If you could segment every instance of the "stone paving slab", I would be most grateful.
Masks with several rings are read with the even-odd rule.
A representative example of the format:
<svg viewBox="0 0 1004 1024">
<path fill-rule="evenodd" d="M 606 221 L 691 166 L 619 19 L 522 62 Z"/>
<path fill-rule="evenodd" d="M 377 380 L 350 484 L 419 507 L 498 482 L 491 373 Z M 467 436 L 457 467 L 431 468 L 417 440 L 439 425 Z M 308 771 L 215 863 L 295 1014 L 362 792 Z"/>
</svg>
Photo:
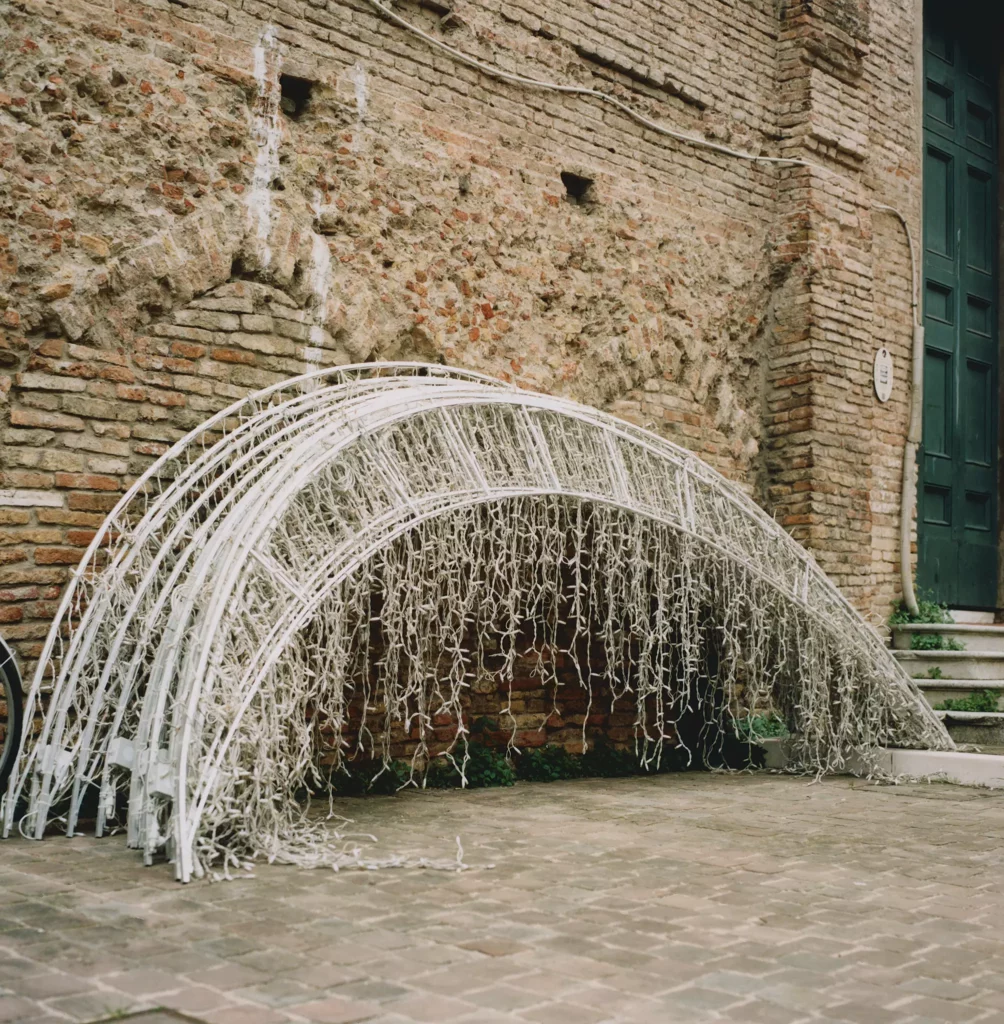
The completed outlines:
<svg viewBox="0 0 1004 1024">
<path fill-rule="evenodd" d="M 212 1024 L 421 1024 L 530 1024 L 670 1024 L 674 1022 L 921 1024 L 926 1021 L 1004 1022 L 1004 793 L 939 785 L 877 786 L 847 777 L 811 783 L 785 776 L 686 774 L 645 779 L 591 780 L 467 792 L 433 792 L 351 801 L 338 808 L 379 838 L 379 851 L 451 857 L 459 835 L 470 870 L 460 873 L 413 869 L 338 873 L 264 865 L 240 882 L 177 884 L 165 863 L 147 869 L 119 837 L 7 841 L 0 848 L 0 1022 L 94 1021 L 157 1008 L 136 1024 L 194 1019 Z"/>
</svg>

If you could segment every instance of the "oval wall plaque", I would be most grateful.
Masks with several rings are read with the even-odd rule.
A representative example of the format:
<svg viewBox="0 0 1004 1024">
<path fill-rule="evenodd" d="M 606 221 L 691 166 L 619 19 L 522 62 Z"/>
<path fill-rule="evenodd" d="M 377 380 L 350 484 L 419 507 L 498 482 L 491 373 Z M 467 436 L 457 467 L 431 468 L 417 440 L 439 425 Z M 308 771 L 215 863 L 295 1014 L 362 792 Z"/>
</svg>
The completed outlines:
<svg viewBox="0 0 1004 1024">
<path fill-rule="evenodd" d="M 891 354 L 886 348 L 882 346 L 875 355 L 873 376 L 875 393 L 880 402 L 886 402 L 890 397 L 892 392 L 893 370 Z"/>
</svg>

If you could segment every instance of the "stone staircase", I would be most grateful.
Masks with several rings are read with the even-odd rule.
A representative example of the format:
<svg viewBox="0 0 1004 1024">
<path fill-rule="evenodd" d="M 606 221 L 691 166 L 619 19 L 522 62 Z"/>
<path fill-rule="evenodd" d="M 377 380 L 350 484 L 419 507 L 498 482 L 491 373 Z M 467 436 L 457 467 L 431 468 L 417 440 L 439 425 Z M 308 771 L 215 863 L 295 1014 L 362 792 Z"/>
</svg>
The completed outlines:
<svg viewBox="0 0 1004 1024">
<path fill-rule="evenodd" d="M 996 711 L 938 711 L 957 743 L 974 744 L 989 752 L 1004 751 L 1004 624 L 994 624 L 992 614 L 955 612 L 956 622 L 948 624 L 909 624 L 892 627 L 892 651 L 910 676 L 915 678 L 927 699 L 935 709 L 944 700 L 964 698 L 990 691 L 997 696 Z M 963 650 L 913 650 L 913 638 L 937 635 L 962 644 Z"/>
</svg>

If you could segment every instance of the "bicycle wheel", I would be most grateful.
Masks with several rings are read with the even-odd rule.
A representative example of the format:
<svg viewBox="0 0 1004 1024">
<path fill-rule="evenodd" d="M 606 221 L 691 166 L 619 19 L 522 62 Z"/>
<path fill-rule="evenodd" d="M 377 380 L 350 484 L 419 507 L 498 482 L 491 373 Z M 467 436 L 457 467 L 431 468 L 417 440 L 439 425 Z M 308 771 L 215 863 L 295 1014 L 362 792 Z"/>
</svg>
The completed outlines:
<svg viewBox="0 0 1004 1024">
<path fill-rule="evenodd" d="M 1 794 L 13 769 L 23 726 L 23 697 L 20 674 L 14 654 L 6 642 L 0 639 L 0 792 Z"/>
</svg>

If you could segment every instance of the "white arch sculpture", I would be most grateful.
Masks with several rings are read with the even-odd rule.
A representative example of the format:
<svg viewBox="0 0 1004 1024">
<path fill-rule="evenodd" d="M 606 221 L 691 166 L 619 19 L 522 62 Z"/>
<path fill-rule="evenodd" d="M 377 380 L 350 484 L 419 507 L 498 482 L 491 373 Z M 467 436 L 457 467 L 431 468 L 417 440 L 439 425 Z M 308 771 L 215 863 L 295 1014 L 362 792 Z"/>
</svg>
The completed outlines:
<svg viewBox="0 0 1004 1024">
<path fill-rule="evenodd" d="M 352 852 L 317 853 L 317 832 L 292 794 L 310 778 L 322 721 L 335 751 L 353 699 L 362 697 L 366 721 L 426 728 L 436 715 L 450 714 L 463 742 L 461 699 L 492 648 L 511 676 L 515 634 L 529 619 L 540 638 L 554 644 L 560 619 L 604 648 L 601 666 L 576 655 L 583 687 L 600 680 L 636 708 L 640 758 L 655 759 L 695 697 L 690 681 L 708 671 L 707 646 L 715 644 L 715 684 L 724 696 L 717 713 L 770 700 L 796 729 L 797 754 L 806 770 L 839 768 L 846 753 L 887 744 L 951 749 L 952 742 L 912 681 L 802 548 L 742 492 L 686 451 L 642 429 L 569 401 L 525 392 L 461 370 L 401 363 L 338 368 L 295 378 L 239 401 L 178 442 L 125 494 L 87 550 L 52 625 L 29 696 L 29 711 L 39 713 L 48 679 L 52 682 L 41 730 L 23 749 L 3 802 L 3 835 L 16 825 L 37 838 L 63 812 L 72 835 L 87 786 L 99 786 L 98 835 L 128 792 L 128 842 L 150 858 L 165 846 L 182 881 L 253 854 L 305 863 L 346 863 Z M 370 641 L 375 617 L 382 631 L 377 647 Z"/>
</svg>

